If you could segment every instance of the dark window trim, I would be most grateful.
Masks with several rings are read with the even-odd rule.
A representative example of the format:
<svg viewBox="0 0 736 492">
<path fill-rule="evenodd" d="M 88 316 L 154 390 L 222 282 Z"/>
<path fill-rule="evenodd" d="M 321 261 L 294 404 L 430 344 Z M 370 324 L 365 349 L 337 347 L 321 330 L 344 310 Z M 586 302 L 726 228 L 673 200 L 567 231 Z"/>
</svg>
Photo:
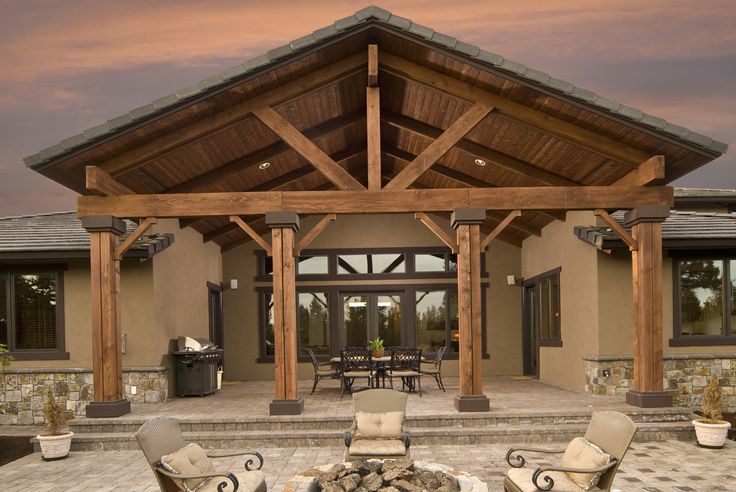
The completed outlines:
<svg viewBox="0 0 736 492">
<path fill-rule="evenodd" d="M 688 252 L 669 252 L 672 258 L 673 312 L 673 335 L 669 342 L 669 346 L 675 347 L 694 346 L 721 346 L 736 345 L 736 326 L 731 326 L 731 295 L 729 295 L 731 287 L 730 261 L 736 261 L 736 250 L 732 254 L 722 251 L 699 250 Z M 681 276 L 680 261 L 689 260 L 723 260 L 723 272 L 721 286 L 723 294 L 722 319 L 727 335 L 683 335 L 681 320 L 682 316 L 681 295 Z"/>
<path fill-rule="evenodd" d="M 535 290 L 537 284 L 541 281 L 552 277 L 556 277 L 557 283 L 556 309 L 559 315 L 556 319 L 556 322 L 558 326 L 559 338 L 541 338 L 541 332 L 537 341 L 539 347 L 562 347 L 563 345 L 562 337 L 561 306 L 561 273 L 562 267 L 560 266 L 524 280 L 523 284 L 524 292 L 526 292 L 526 288 L 534 286 Z M 522 302 L 522 306 L 524 306 L 524 302 Z"/>
<path fill-rule="evenodd" d="M 57 278 L 56 293 L 56 335 L 57 347 L 53 349 L 21 350 L 12 350 L 15 326 L 8 325 L 8 342 L 9 354 L 19 361 L 42 360 L 69 360 L 70 356 L 65 349 L 65 327 L 64 304 L 64 272 L 68 269 L 66 264 L 29 264 L 27 265 L 0 265 L 1 273 L 16 274 L 55 273 Z M 8 309 L 13 309 L 14 304 L 8 304 Z M 9 320 L 15 317 L 9 315 Z"/>
</svg>

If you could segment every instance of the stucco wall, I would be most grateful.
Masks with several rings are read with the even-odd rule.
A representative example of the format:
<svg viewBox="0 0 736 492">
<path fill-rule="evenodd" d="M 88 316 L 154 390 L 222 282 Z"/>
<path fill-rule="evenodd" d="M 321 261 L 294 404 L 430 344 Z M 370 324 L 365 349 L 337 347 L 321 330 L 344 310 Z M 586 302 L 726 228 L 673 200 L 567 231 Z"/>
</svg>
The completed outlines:
<svg viewBox="0 0 736 492">
<path fill-rule="evenodd" d="M 522 275 L 527 279 L 561 266 L 560 279 L 560 311 L 562 347 L 541 347 L 539 360 L 540 380 L 582 391 L 585 384 L 584 356 L 595 352 L 598 346 L 598 333 L 597 310 L 598 302 L 596 249 L 574 237 L 573 230 L 574 225 L 594 224 L 594 218 L 591 212 L 568 212 L 565 222 L 555 221 L 543 229 L 541 237 L 531 236 L 524 241 L 521 253 L 522 265 Z"/>
<path fill-rule="evenodd" d="M 224 292 L 225 340 L 226 354 L 225 379 L 273 379 L 273 365 L 269 363 L 258 363 L 258 296 L 254 289 L 256 285 L 268 285 L 253 282 L 257 272 L 255 252 L 256 246 L 252 241 L 223 253 L 223 274 L 225 279 L 235 278 L 239 279 L 239 289 Z M 520 249 L 496 240 L 489 249 L 486 256 L 490 285 L 486 292 L 487 347 L 491 358 L 484 362 L 484 373 L 489 374 L 519 374 L 521 370 L 521 306 L 519 289 L 506 287 L 505 276 L 513 273 L 520 274 Z M 444 246 L 428 229 L 409 214 L 389 215 L 340 215 L 336 222 L 332 223 L 309 245 L 310 249 L 408 247 Z M 297 242 L 317 221 L 318 217 L 308 217 L 302 220 L 301 228 L 296 237 Z M 457 361 L 448 360 L 443 365 L 443 373 L 449 375 L 457 374 Z M 313 373 L 311 364 L 300 363 L 299 378 L 311 378 Z M 437 219 L 454 238 L 455 233 L 450 229 L 448 220 Z M 376 283 L 390 284 L 386 281 L 359 281 L 360 284 Z M 305 281 L 297 285 L 307 285 Z"/>
</svg>

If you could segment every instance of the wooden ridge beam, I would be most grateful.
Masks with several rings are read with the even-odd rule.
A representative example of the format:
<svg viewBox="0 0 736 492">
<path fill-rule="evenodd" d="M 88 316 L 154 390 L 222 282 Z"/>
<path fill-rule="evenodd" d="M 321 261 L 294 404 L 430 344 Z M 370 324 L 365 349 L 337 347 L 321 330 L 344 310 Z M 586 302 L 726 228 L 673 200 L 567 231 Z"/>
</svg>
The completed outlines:
<svg viewBox="0 0 736 492">
<path fill-rule="evenodd" d="M 148 217 L 139 225 L 133 233 L 129 236 L 119 245 L 115 248 L 114 255 L 114 259 L 118 261 L 122 260 L 123 256 L 144 233 L 153 225 L 157 223 L 156 217 Z"/>
<path fill-rule="evenodd" d="M 482 240 L 480 244 L 480 248 L 481 252 L 486 250 L 490 243 L 503 232 L 510 223 L 517 217 L 521 216 L 521 210 L 513 210 L 489 233 L 487 237 Z"/>
<path fill-rule="evenodd" d="M 111 176 L 106 172 L 98 167 L 93 165 L 85 166 L 85 187 L 89 193 L 103 196 L 118 195 L 135 194 L 135 192 Z"/>
<path fill-rule="evenodd" d="M 301 253 L 331 222 L 336 220 L 336 214 L 327 214 L 321 218 L 319 222 L 302 238 L 294 248 L 293 255 L 294 257 L 298 257 Z"/>
<path fill-rule="evenodd" d="M 421 212 L 415 213 L 415 218 L 421 222 L 439 239 L 449 248 L 451 249 L 452 253 L 458 253 L 458 247 L 457 242 L 450 237 L 442 228 L 442 227 L 433 220 L 426 214 Z"/>
<path fill-rule="evenodd" d="M 536 184 L 556 186 L 573 186 L 581 184 L 526 162 L 462 138 L 454 147 L 477 157 L 481 158 L 507 170 L 531 180 Z M 441 134 L 442 130 L 405 116 L 384 112 L 382 117 L 386 123 L 418 135 L 436 139 Z"/>
<path fill-rule="evenodd" d="M 408 188 L 411 184 L 430 168 L 485 117 L 491 112 L 493 106 L 484 102 L 477 102 L 466 111 L 427 147 L 402 171 L 386 186 L 386 190 L 400 190 Z"/>
<path fill-rule="evenodd" d="M 201 118 L 194 122 L 184 126 L 100 164 L 99 167 L 114 176 L 134 169 L 146 162 L 161 156 L 184 145 L 197 141 L 217 131 L 228 127 L 239 122 L 256 108 L 266 105 L 271 106 L 286 102 L 322 87 L 326 84 L 336 82 L 352 75 L 363 69 L 367 62 L 365 52 L 348 57 L 323 68 L 311 72 L 297 79 L 281 85 L 271 90 L 240 103 L 232 105 L 226 109 L 212 115 Z"/>
<path fill-rule="evenodd" d="M 602 156 L 630 166 L 635 167 L 649 158 L 645 152 L 623 144 L 617 140 L 586 129 L 525 105 L 491 93 L 480 88 L 397 56 L 386 53 L 379 59 L 382 69 L 400 77 L 405 78 L 470 102 L 482 102 L 496 107 L 501 114 L 568 142 L 588 149 Z"/>
<path fill-rule="evenodd" d="M 270 244 L 265 240 L 252 228 L 244 221 L 238 216 L 230 216 L 229 220 L 234 223 L 263 248 L 268 256 L 272 256 L 273 252 Z"/>
<path fill-rule="evenodd" d="M 300 132 L 270 106 L 253 109 L 254 115 L 280 137 L 299 154 L 307 160 L 341 190 L 355 191 L 365 189 L 361 184 L 317 146 Z"/>
<path fill-rule="evenodd" d="M 626 243 L 630 251 L 638 251 L 638 245 L 637 240 L 633 237 L 614 219 L 610 216 L 606 210 L 600 209 L 595 209 L 594 214 L 602 219 L 620 239 Z"/>
<path fill-rule="evenodd" d="M 615 186 L 636 186 L 659 185 L 664 183 L 665 177 L 665 156 L 661 155 L 656 155 L 651 157 L 642 163 L 635 169 L 612 184 Z"/>
<path fill-rule="evenodd" d="M 368 44 L 368 70 L 367 87 L 378 87 L 378 46 L 375 44 Z"/>
</svg>

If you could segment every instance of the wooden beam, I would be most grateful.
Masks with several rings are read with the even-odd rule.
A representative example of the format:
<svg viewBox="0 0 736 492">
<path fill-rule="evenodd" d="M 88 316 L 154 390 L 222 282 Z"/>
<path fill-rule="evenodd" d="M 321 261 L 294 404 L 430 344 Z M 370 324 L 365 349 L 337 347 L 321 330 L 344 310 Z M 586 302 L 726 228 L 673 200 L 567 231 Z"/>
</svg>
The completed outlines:
<svg viewBox="0 0 736 492">
<path fill-rule="evenodd" d="M 273 256 L 272 246 L 265 240 L 252 228 L 239 217 L 237 216 L 230 216 L 229 219 L 232 222 L 236 223 L 243 231 L 260 245 L 266 252 L 268 256 Z"/>
<path fill-rule="evenodd" d="M 541 111 L 498 95 L 493 94 L 483 89 L 407 60 L 385 52 L 381 57 L 380 64 L 382 69 L 396 75 L 471 102 L 482 102 L 495 107 L 506 116 L 563 140 L 588 149 L 607 158 L 635 167 L 650 157 L 644 151 L 622 144 L 619 140 L 585 129 Z"/>
<path fill-rule="evenodd" d="M 141 236 L 153 225 L 157 223 L 156 217 L 148 217 L 139 225 L 133 233 L 129 236 L 115 249 L 114 256 L 115 260 L 120 261 L 124 255 Z"/>
<path fill-rule="evenodd" d="M 458 247 L 457 242 L 448 235 L 441 226 L 424 213 L 419 212 L 415 214 L 415 218 L 421 222 L 454 253 L 458 253 Z"/>
<path fill-rule="evenodd" d="M 490 210 L 564 210 L 627 209 L 648 205 L 674 205 L 673 189 L 669 187 L 589 187 L 532 187 L 404 190 L 390 191 L 298 191 L 128 195 L 114 196 L 81 196 L 77 198 L 79 216 L 100 215 L 112 215 L 118 217 L 188 217 L 234 215 L 258 215 L 273 211 L 291 210 L 300 213 L 378 213 L 446 211 L 461 207 L 475 207 Z"/>
<path fill-rule="evenodd" d="M 479 123 L 494 107 L 484 102 L 478 102 L 470 108 L 444 131 L 439 137 L 426 148 L 403 170 L 386 186 L 386 190 L 404 190 L 415 181 L 444 155 L 461 139 Z"/>
<path fill-rule="evenodd" d="M 480 244 L 480 248 L 481 252 L 486 250 L 489 245 L 515 218 L 521 216 L 521 210 L 513 210 L 496 226 Z"/>
<path fill-rule="evenodd" d="M 368 47 L 368 78 L 367 83 L 368 87 L 378 87 L 378 46 L 375 44 L 369 44 Z"/>
<path fill-rule="evenodd" d="M 253 114 L 281 138 L 298 153 L 307 160 L 341 190 L 361 190 L 365 189 L 360 183 L 342 168 L 310 140 L 301 133 L 271 107 L 254 108 Z"/>
<path fill-rule="evenodd" d="M 380 104 L 380 89 L 377 87 L 366 87 L 366 112 L 367 134 L 367 154 L 368 176 L 368 190 L 381 190 L 381 151 Z"/>
<path fill-rule="evenodd" d="M 628 245 L 630 251 L 635 251 L 639 248 L 636 240 L 614 219 L 610 216 L 606 210 L 600 209 L 595 209 L 594 214 L 602 219 L 612 230 L 616 235 Z"/>
<path fill-rule="evenodd" d="M 136 194 L 130 188 L 124 185 L 104 171 L 98 167 L 93 165 L 85 166 L 86 182 L 86 190 L 92 194 L 106 196 L 117 195 Z"/>
<path fill-rule="evenodd" d="M 272 106 L 287 102 L 304 94 L 321 88 L 326 84 L 341 80 L 356 73 L 366 66 L 366 53 L 362 52 L 338 61 L 333 64 L 311 72 L 293 81 L 282 84 L 271 90 L 240 103 L 228 106 L 226 109 L 212 115 L 199 118 L 194 122 L 176 129 L 169 133 L 117 156 L 99 165 L 104 170 L 114 176 L 134 169 L 146 162 L 186 145 L 239 122 L 257 107 L 267 105 Z"/>
<path fill-rule="evenodd" d="M 581 184 L 531 164 L 468 140 L 462 139 L 454 146 L 476 158 L 481 158 L 504 169 L 530 180 L 535 184 L 558 186 L 571 186 Z M 404 116 L 391 113 L 383 112 L 382 118 L 389 124 L 412 133 L 435 139 L 441 135 L 442 130 L 413 119 Z"/>
<path fill-rule="evenodd" d="M 636 168 L 615 182 L 614 186 L 637 186 L 658 185 L 663 183 L 665 178 L 665 157 L 662 155 L 655 155 L 643 162 Z"/>
<path fill-rule="evenodd" d="M 257 166 L 263 162 L 269 161 L 282 156 L 292 150 L 285 142 L 281 141 L 245 156 L 234 159 L 216 168 L 174 186 L 165 189 L 162 193 L 183 193 L 197 191 L 211 185 L 225 181 L 233 175 Z M 304 131 L 304 135 L 310 139 L 316 139 L 353 125 L 362 119 L 363 111 L 355 112 L 332 119 L 310 128 Z"/>
<path fill-rule="evenodd" d="M 328 214 L 323 217 L 320 220 L 299 242 L 294 249 L 293 256 L 298 257 L 301 253 L 332 221 L 336 220 L 336 214 Z"/>
<path fill-rule="evenodd" d="M 515 221 L 508 224 L 508 228 L 516 230 L 522 232 L 527 235 L 541 236 L 541 228 L 519 221 Z M 488 211 L 486 217 L 500 224 L 506 217 L 504 213 Z"/>
</svg>

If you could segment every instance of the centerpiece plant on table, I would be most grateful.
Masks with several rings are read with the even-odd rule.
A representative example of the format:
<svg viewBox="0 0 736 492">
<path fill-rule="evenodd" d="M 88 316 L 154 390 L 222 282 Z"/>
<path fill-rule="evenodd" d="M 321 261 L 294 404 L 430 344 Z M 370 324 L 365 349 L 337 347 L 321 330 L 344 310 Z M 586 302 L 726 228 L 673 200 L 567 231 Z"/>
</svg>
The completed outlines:
<svg viewBox="0 0 736 492">
<path fill-rule="evenodd" d="M 379 358 L 384 356 L 384 340 L 378 337 L 369 341 L 368 347 L 371 352 L 372 358 Z"/>
</svg>

